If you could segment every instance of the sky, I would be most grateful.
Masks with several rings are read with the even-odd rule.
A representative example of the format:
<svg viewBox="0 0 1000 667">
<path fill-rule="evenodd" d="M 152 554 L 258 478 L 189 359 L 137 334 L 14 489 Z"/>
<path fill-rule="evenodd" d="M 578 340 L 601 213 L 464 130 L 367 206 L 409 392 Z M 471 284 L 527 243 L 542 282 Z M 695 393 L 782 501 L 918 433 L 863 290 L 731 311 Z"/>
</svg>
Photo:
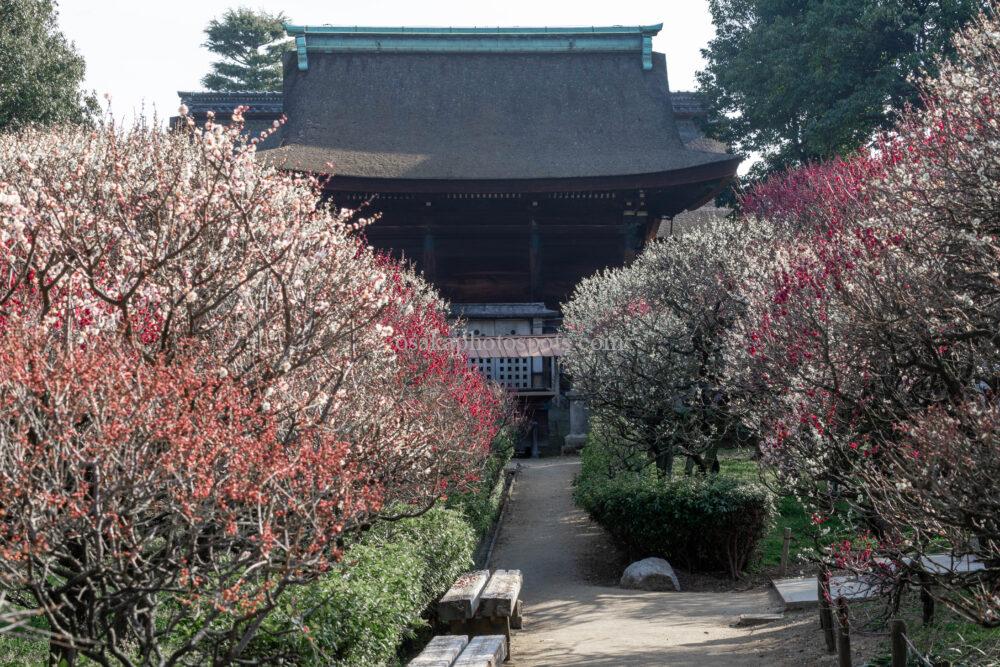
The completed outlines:
<svg viewBox="0 0 1000 667">
<path fill-rule="evenodd" d="M 174 114 L 179 104 L 177 90 L 201 90 L 200 82 L 214 56 L 202 47 L 205 25 L 230 7 L 240 6 L 284 12 L 295 24 L 405 26 L 567 26 L 665 24 L 654 42 L 654 50 L 666 53 L 671 90 L 694 89 L 696 72 L 703 64 L 700 52 L 714 33 L 706 0 L 628 0 L 596 1 L 504 0 L 500 1 L 390 0 L 247 0 L 59 0 L 59 25 L 87 61 L 85 88 L 110 96 L 114 115 L 128 119 L 144 108 L 147 117 L 155 110 L 161 119 Z"/>
</svg>

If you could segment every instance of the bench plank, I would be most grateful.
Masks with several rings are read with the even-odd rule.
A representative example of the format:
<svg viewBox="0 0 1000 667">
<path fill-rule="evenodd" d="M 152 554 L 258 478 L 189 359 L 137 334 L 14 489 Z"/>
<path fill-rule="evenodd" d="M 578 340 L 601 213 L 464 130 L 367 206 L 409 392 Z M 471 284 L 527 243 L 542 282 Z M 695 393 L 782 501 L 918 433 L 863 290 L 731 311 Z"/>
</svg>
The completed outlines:
<svg viewBox="0 0 1000 667">
<path fill-rule="evenodd" d="M 488 570 L 481 570 L 464 574 L 460 576 L 446 594 L 442 597 L 437 606 L 439 619 L 445 622 L 450 621 L 471 619 L 475 616 L 480 600 L 480 596 L 490 577 Z"/>
<path fill-rule="evenodd" d="M 480 597 L 480 604 L 479 615 L 495 617 L 504 616 L 511 616 L 518 601 L 523 579 L 521 570 L 496 570 Z"/>
<path fill-rule="evenodd" d="M 468 637 L 463 635 L 440 635 L 433 638 L 418 656 L 408 663 L 408 667 L 450 667 L 469 643 Z"/>
<path fill-rule="evenodd" d="M 453 667 L 499 667 L 507 657 L 506 642 L 505 637 L 501 635 L 488 635 L 484 636 L 474 637 L 453 665 Z"/>
</svg>

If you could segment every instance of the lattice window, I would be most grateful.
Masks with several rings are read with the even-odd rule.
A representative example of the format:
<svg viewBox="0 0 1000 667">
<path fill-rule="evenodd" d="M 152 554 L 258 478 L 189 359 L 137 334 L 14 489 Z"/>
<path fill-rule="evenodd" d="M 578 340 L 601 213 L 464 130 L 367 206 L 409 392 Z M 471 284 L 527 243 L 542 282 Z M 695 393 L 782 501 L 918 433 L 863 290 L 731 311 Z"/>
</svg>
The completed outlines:
<svg viewBox="0 0 1000 667">
<path fill-rule="evenodd" d="M 532 385 L 531 378 L 531 358 L 502 358 L 469 358 L 469 365 L 476 368 L 486 376 L 495 381 L 507 387 L 518 389 L 530 389 Z"/>
<path fill-rule="evenodd" d="M 530 358 L 495 358 L 494 371 L 496 378 L 500 383 L 510 387 L 521 389 L 527 389 L 531 387 L 531 369 Z"/>
<path fill-rule="evenodd" d="M 469 358 L 468 362 L 470 367 L 477 368 L 481 373 L 487 377 L 492 378 L 492 359 L 488 358 Z"/>
</svg>

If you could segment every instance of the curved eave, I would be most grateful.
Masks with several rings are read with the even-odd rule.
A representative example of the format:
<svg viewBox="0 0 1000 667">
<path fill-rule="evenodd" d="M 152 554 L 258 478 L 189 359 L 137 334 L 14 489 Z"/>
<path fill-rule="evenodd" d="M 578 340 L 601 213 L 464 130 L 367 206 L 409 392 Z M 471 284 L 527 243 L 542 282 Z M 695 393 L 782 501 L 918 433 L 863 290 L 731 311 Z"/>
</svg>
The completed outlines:
<svg viewBox="0 0 1000 667">
<path fill-rule="evenodd" d="M 325 175 L 324 190 L 331 192 L 433 193 L 534 193 L 654 189 L 723 180 L 729 182 L 735 175 L 742 158 L 734 156 L 727 159 L 691 167 L 667 171 L 624 175 L 521 179 L 409 179 L 379 178 L 337 175 Z"/>
</svg>

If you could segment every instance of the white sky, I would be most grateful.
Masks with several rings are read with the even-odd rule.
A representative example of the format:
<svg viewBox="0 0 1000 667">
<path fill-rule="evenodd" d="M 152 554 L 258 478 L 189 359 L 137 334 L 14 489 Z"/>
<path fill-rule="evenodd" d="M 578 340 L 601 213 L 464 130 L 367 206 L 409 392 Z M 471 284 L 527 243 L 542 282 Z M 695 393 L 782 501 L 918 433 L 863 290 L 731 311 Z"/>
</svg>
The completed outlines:
<svg viewBox="0 0 1000 667">
<path fill-rule="evenodd" d="M 700 51 L 714 34 L 706 0 L 616 0 L 608 1 L 528 0 L 351 0 L 251 0 L 243 3 L 238 0 L 59 0 L 59 26 L 87 60 L 86 88 L 111 95 L 115 116 L 131 117 L 144 103 L 147 114 L 155 108 L 161 118 L 173 115 L 179 103 L 176 90 L 201 90 L 200 79 L 207 71 L 213 55 L 201 47 L 207 22 L 231 7 L 242 5 L 284 12 L 296 24 L 446 26 L 500 26 L 631 25 L 665 23 L 662 32 L 654 40 L 654 50 L 666 53 L 671 90 L 694 89 L 696 72 L 702 65 Z"/>
</svg>

